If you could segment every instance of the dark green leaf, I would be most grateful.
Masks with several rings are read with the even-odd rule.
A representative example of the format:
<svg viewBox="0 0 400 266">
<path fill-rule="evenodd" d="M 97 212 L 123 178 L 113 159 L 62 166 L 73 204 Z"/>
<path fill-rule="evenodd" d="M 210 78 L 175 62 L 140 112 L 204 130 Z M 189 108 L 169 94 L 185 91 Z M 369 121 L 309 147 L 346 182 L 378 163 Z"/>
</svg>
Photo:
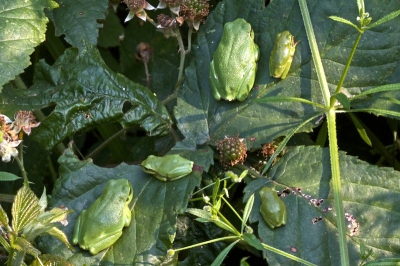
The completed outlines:
<svg viewBox="0 0 400 266">
<path fill-rule="evenodd" d="M 84 40 L 89 43 L 96 45 L 97 43 L 99 28 L 103 27 L 97 20 L 104 20 L 108 5 L 108 0 L 87 0 L 83 1 L 69 0 L 62 0 L 58 9 L 53 10 L 52 12 L 48 12 L 49 17 L 53 20 L 56 30 L 56 35 L 58 36 L 65 35 L 65 40 L 73 46 L 76 47 L 85 47 Z"/>
<path fill-rule="evenodd" d="M 104 27 L 100 30 L 98 41 L 98 45 L 105 48 L 119 46 L 121 42 L 121 37 L 124 36 L 124 28 L 121 24 L 121 22 L 112 7 L 108 7 L 108 13 L 106 19 L 104 23 Z"/>
<path fill-rule="evenodd" d="M 340 256 L 336 255 L 339 251 L 336 222 L 336 211 L 331 209 L 334 205 L 333 189 L 330 182 L 331 176 L 329 150 L 316 147 L 295 147 L 271 168 L 270 177 L 276 184 L 276 189 L 281 191 L 285 188 L 293 188 L 291 193 L 281 198 L 285 203 L 288 213 L 286 225 L 272 230 L 264 223 L 259 212 L 260 204 L 258 193 L 256 193 L 253 211 L 250 217 L 251 222 L 258 221 L 258 233 L 264 243 L 319 265 L 325 265 L 328 260 L 330 265 L 340 265 Z M 400 235 L 400 231 L 397 222 L 400 217 L 400 208 L 398 204 L 400 197 L 400 191 L 397 184 L 400 179 L 400 173 L 390 168 L 380 168 L 369 164 L 340 152 L 340 164 L 344 211 L 355 218 L 355 222 L 359 224 L 359 231 L 353 237 L 349 228 L 348 235 L 349 256 L 351 263 L 357 265 L 361 263 L 359 242 L 362 238 L 366 249 L 372 249 L 372 258 L 385 258 L 395 256 L 398 252 L 399 247 L 393 236 Z M 256 192 L 268 183 L 268 179 L 259 179 L 250 183 L 245 189 L 246 198 Z M 264 254 L 269 264 L 288 265 L 290 260 L 266 250 Z M 313 223 L 313 218 L 323 218 L 320 221 Z M 314 201 L 323 199 L 318 207 Z M 346 226 L 350 225 L 350 221 L 346 220 Z M 303 190 L 299 194 L 296 188 Z"/>
<path fill-rule="evenodd" d="M 19 109 L 37 109 L 55 103 L 57 104 L 53 112 L 33 131 L 32 136 L 46 148 L 50 149 L 67 137 L 81 130 L 86 130 L 105 123 L 118 122 L 127 127 L 134 125 L 139 125 L 151 135 L 167 134 L 171 121 L 166 109 L 148 89 L 132 82 L 123 76 L 113 72 L 105 65 L 96 49 L 89 45 L 79 53 L 77 49 L 72 48 L 67 50 L 63 56 L 59 58 L 53 66 L 49 66 L 43 60 L 38 64 L 35 83 L 29 90 L 19 90 L 5 89 L 0 104 L 5 113 L 12 115 Z M 129 109 L 123 110 L 123 105 L 130 105 Z"/>
<path fill-rule="evenodd" d="M 238 135 L 246 139 L 248 148 L 258 148 L 261 144 L 269 142 L 279 136 L 285 135 L 302 122 L 320 112 L 314 107 L 300 102 L 266 103 L 257 103 L 255 99 L 266 99 L 273 96 L 288 97 L 299 97 L 325 105 L 317 79 L 298 3 L 294 0 L 282 1 L 272 1 L 264 10 L 262 6 L 264 1 L 224 1 L 211 13 L 204 26 L 199 30 L 193 50 L 196 58 L 185 71 L 186 78 L 180 93 L 175 111 L 179 128 L 185 137 L 192 139 L 198 144 L 207 142 L 214 145 L 215 141 L 226 136 Z M 247 100 L 239 102 L 216 101 L 212 95 L 209 80 L 209 65 L 222 35 L 224 24 L 239 17 L 243 18 L 252 25 L 255 33 L 255 41 L 258 45 L 261 53 L 256 77 L 256 84 Z M 364 33 L 343 85 L 351 95 L 355 95 L 374 86 L 389 83 L 398 82 L 400 55 L 400 19 L 397 17 L 391 21 Z M 331 2 L 330 1 L 306 1 L 309 7 L 319 50 L 322 56 L 322 61 L 332 94 L 335 90 L 335 86 L 339 81 L 358 31 L 348 26 L 331 20 L 327 16 L 338 15 L 355 23 L 358 12 L 353 2 L 343 0 Z M 284 30 L 289 30 L 300 43 L 297 46 L 290 72 L 287 78 L 282 80 L 269 77 L 269 59 L 276 35 Z M 400 3 L 395 1 L 375 1 L 368 1 L 368 11 L 373 18 L 378 18 L 400 8 Z M 391 100 L 377 103 L 377 107 L 395 109 L 399 109 L 394 100 L 400 98 L 397 92 L 387 92 Z M 302 128 L 302 132 L 309 132 L 316 124 L 312 121 Z M 355 105 L 356 110 L 362 106 Z"/>
<path fill-rule="evenodd" d="M 183 178 L 173 182 L 163 182 L 142 171 L 140 166 L 123 164 L 113 168 L 103 168 L 93 165 L 92 160 L 80 161 L 73 155 L 70 149 L 59 159 L 61 166 L 60 171 L 61 177 L 56 184 L 50 206 L 64 205 L 76 212 L 69 215 L 69 225 L 61 229 L 71 239 L 76 219 L 83 209 L 87 209 L 102 192 L 108 180 L 126 178 L 131 182 L 134 194 L 130 207 L 132 211 L 132 221 L 129 227 L 125 228 L 121 237 L 112 247 L 94 256 L 89 256 L 88 252 L 84 251 L 85 257 L 80 256 L 68 250 L 66 246 L 58 241 L 45 237 L 40 239 L 41 247 L 48 253 L 56 254 L 61 253 L 72 263 L 76 265 L 90 264 L 94 263 L 100 259 L 105 262 L 116 264 L 158 264 L 169 259 L 165 254 L 171 247 L 171 242 L 176 230 L 176 218 L 179 213 L 183 213 L 194 187 L 199 185 L 200 177 L 199 173 L 195 171 Z"/>
<path fill-rule="evenodd" d="M 43 11 L 44 8 L 57 8 L 57 3 L 51 0 L 16 0 L 12 1 L 4 0 L 0 0 L 0 61 L 0 69 L 2 69 L 0 76 L 0 92 L 3 85 L 12 79 L 30 65 L 30 60 L 29 56 L 34 50 L 36 46 L 45 40 L 46 25 L 48 20 Z"/>
</svg>

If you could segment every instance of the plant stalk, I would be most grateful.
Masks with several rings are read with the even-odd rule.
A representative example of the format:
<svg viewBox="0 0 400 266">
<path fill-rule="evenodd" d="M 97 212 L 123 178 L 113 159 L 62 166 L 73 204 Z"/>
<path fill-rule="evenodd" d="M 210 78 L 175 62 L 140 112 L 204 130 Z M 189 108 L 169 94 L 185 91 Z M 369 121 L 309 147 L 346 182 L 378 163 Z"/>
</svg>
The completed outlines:
<svg viewBox="0 0 400 266">
<path fill-rule="evenodd" d="M 361 38 L 362 34 L 360 31 L 359 33 L 354 44 L 345 67 L 342 73 L 342 75 L 336 89 L 336 92 L 334 93 L 339 93 L 341 88 L 343 84 L 349 68 L 353 57 L 355 53 L 356 49 Z"/>
</svg>

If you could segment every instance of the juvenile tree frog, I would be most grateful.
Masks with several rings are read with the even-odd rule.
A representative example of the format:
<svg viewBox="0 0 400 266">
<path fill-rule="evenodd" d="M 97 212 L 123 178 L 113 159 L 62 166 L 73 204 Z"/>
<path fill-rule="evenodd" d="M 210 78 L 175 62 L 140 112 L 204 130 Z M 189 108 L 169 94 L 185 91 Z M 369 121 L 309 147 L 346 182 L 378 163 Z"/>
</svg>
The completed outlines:
<svg viewBox="0 0 400 266">
<path fill-rule="evenodd" d="M 131 212 L 128 205 L 131 201 L 133 196 L 133 191 L 130 182 L 126 179 L 115 180 L 111 179 L 107 183 L 105 188 L 100 197 L 94 201 L 87 210 L 83 210 L 76 221 L 73 236 L 73 243 L 75 244 L 79 243 L 82 249 L 88 250 L 93 255 L 114 244 L 122 234 L 123 227 L 129 226 L 131 222 Z"/>
<path fill-rule="evenodd" d="M 182 157 L 177 154 L 171 155 L 166 155 L 162 157 L 159 157 L 151 155 L 145 160 L 141 164 L 143 171 L 150 174 L 154 175 L 158 179 L 162 181 L 173 181 L 181 178 L 191 173 L 193 166 L 193 162 Z"/>
<path fill-rule="evenodd" d="M 257 61 L 259 57 L 259 48 L 254 42 L 254 34 L 250 24 L 240 17 L 234 21 L 225 24 L 221 40 L 213 56 L 213 59 L 210 64 L 210 81 L 213 94 L 216 100 L 224 99 L 229 101 L 236 100 L 242 101 L 246 99 L 254 84 L 255 76 L 257 68 Z"/>
<path fill-rule="evenodd" d="M 270 57 L 269 66 L 270 76 L 277 78 L 285 79 L 290 69 L 295 52 L 296 46 L 298 42 L 294 43 L 294 38 L 292 34 L 288 31 L 284 31 L 278 34 L 276 38 L 274 46 Z"/>
<path fill-rule="evenodd" d="M 286 224 L 287 214 L 286 207 L 284 203 L 278 196 L 275 190 L 268 187 L 264 187 L 264 188 L 260 190 L 259 194 L 261 199 L 261 204 L 260 211 L 263 218 L 267 225 L 272 229 Z"/>
</svg>

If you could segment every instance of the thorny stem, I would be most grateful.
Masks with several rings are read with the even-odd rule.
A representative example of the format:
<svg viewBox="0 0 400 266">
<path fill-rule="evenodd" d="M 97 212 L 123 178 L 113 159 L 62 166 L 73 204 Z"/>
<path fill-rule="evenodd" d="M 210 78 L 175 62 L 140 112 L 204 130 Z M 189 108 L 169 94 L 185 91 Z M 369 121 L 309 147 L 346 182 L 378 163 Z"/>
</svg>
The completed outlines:
<svg viewBox="0 0 400 266">
<path fill-rule="evenodd" d="M 183 77 L 179 80 L 178 81 L 176 85 L 175 84 L 174 92 L 161 102 L 165 105 L 169 102 L 177 97 L 181 83 L 183 82 Z"/>
<path fill-rule="evenodd" d="M 183 74 L 185 58 L 186 53 L 185 50 L 184 46 L 180 32 L 179 28 L 177 28 L 173 31 L 175 32 L 179 47 L 179 51 L 181 56 L 179 69 L 178 80 L 178 81 L 182 78 Z"/>
<path fill-rule="evenodd" d="M 14 157 L 15 160 L 19 166 L 19 167 L 21 171 L 22 176 L 24 180 L 24 185 L 28 187 L 29 187 L 29 182 L 27 177 L 27 173 L 24 167 L 23 162 L 22 156 L 23 150 L 23 145 L 21 145 L 20 150 L 21 158 L 20 160 L 19 156 Z"/>
<path fill-rule="evenodd" d="M 148 66 L 147 62 L 143 61 L 145 69 L 146 77 L 146 84 L 149 89 L 150 87 L 150 75 L 148 70 Z"/>
</svg>

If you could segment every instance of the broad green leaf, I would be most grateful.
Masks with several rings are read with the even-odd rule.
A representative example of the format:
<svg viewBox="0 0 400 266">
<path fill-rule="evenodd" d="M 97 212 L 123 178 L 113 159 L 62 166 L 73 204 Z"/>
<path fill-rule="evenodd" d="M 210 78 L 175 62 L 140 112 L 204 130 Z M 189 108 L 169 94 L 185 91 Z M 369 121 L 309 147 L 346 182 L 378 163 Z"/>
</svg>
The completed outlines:
<svg viewBox="0 0 400 266">
<path fill-rule="evenodd" d="M 171 240 L 176 232 L 176 218 L 179 213 L 183 213 L 194 187 L 199 185 L 200 175 L 196 170 L 189 175 L 176 181 L 168 182 L 163 182 L 142 171 L 140 166 L 123 164 L 113 168 L 102 168 L 94 165 L 91 160 L 79 161 L 68 148 L 64 155 L 59 158 L 61 178 L 57 182 L 53 192 L 53 197 L 49 205 L 54 206 L 64 205 L 75 212 L 68 215 L 69 224 L 61 229 L 71 240 L 75 222 L 82 210 L 87 209 L 102 192 L 108 180 L 126 178 L 131 182 L 134 194 L 130 207 L 132 211 L 132 221 L 129 227 L 125 228 L 121 237 L 112 247 L 94 256 L 89 256 L 88 252 L 80 249 L 75 245 L 76 253 L 69 251 L 66 246 L 52 238 L 46 237 L 40 238 L 40 246 L 46 253 L 59 254 L 75 265 L 92 264 L 100 260 L 104 263 L 136 265 L 147 264 L 157 264 L 168 261 L 166 251 L 172 247 Z"/>
<path fill-rule="evenodd" d="M 330 182 L 331 176 L 329 150 L 316 147 L 296 147 L 290 151 L 278 162 L 271 168 L 270 177 L 276 184 L 275 188 L 281 191 L 287 187 L 292 192 L 281 198 L 285 203 L 288 213 L 286 225 L 272 230 L 264 223 L 259 212 L 261 202 L 257 192 L 255 199 L 254 206 L 250 219 L 251 223 L 258 221 L 258 232 L 262 242 L 318 265 L 340 265 L 340 261 L 335 210 L 328 209 L 334 206 L 333 190 Z M 398 223 L 400 216 L 400 209 L 398 205 L 400 198 L 400 192 L 398 184 L 400 179 L 400 173 L 390 168 L 380 168 L 369 164 L 340 152 L 340 164 L 344 210 L 350 216 L 354 217 L 359 225 L 358 231 L 354 234 L 350 228 L 347 234 L 350 261 L 356 266 L 362 262 L 359 254 L 360 248 L 360 243 L 364 243 L 366 251 L 372 249 L 371 259 L 392 257 L 398 255 L 400 246 L 396 240 L 400 234 Z M 265 251 L 264 255 L 270 265 L 292 265 L 288 259 L 269 251 Z M 259 179 L 250 183 L 245 190 L 247 198 L 268 183 L 268 179 Z M 316 200 L 324 200 L 317 206 Z M 346 225 L 351 225 L 350 221 L 346 220 Z M 296 189 L 301 188 L 301 193 Z"/>
<path fill-rule="evenodd" d="M 5 89 L 0 100 L 0 108 L 6 113 L 12 114 L 19 109 L 38 109 L 56 103 L 57 105 L 51 114 L 32 132 L 32 137 L 48 149 L 50 149 L 67 137 L 81 130 L 87 130 L 98 125 L 115 122 L 119 122 L 124 128 L 139 124 L 150 135 L 159 135 L 166 134 L 172 123 L 166 109 L 148 89 L 132 82 L 123 76 L 113 72 L 105 65 L 96 49 L 88 44 L 85 49 L 80 52 L 75 48 L 70 48 L 56 62 L 52 67 L 41 61 L 38 65 L 34 85 L 28 90 L 21 90 Z"/>
<path fill-rule="evenodd" d="M 208 143 L 212 144 L 226 136 L 238 135 L 246 139 L 248 148 L 258 148 L 261 144 L 269 142 L 278 137 L 284 135 L 307 119 L 323 111 L 308 104 L 297 102 L 267 102 L 269 97 L 300 97 L 320 104 L 324 104 L 315 72 L 307 38 L 298 4 L 296 0 L 273 1 L 263 10 L 264 1 L 253 0 L 249 1 L 238 1 L 226 0 L 221 2 L 211 14 L 197 35 L 197 40 L 193 48 L 195 59 L 185 71 L 186 78 L 180 92 L 175 111 L 179 129 L 186 137 L 194 140 L 197 144 Z M 243 18 L 252 25 L 255 33 L 255 41 L 261 50 L 255 85 L 249 97 L 243 102 L 216 101 L 212 95 L 209 79 L 209 65 L 222 35 L 224 23 Z M 361 39 L 343 86 L 352 95 L 383 84 L 399 82 L 398 68 L 400 60 L 400 19 L 397 17 L 391 21 L 366 32 Z M 352 27 L 331 20 L 327 16 L 338 15 L 355 23 L 358 15 L 356 2 L 342 0 L 336 1 L 322 1 L 312 0 L 307 1 L 315 34 L 330 88 L 333 94 L 340 78 L 358 32 Z M 288 30 L 294 35 L 295 41 L 299 41 L 288 78 L 282 80 L 269 77 L 269 59 L 276 35 L 284 30 Z M 378 19 L 395 10 L 400 9 L 400 3 L 395 1 L 386 1 L 370 0 L 366 8 L 372 17 Z M 396 110 L 395 99 L 399 99 L 398 92 L 392 91 L 387 94 L 393 101 L 377 102 L 377 107 Z M 317 125 L 314 120 L 301 129 L 302 132 L 307 132 Z M 362 106 L 351 106 L 357 109 Z M 266 102 L 260 103 L 260 98 Z"/>
<path fill-rule="evenodd" d="M 65 40 L 74 47 L 84 47 L 85 45 L 84 40 L 96 46 L 99 33 L 99 28 L 103 27 L 97 20 L 104 20 L 106 15 L 108 4 L 108 0 L 65 0 L 59 1 L 59 8 L 52 11 L 53 12 L 48 12 L 50 19 L 54 22 L 57 36 L 65 35 Z"/>
<path fill-rule="evenodd" d="M 16 232 L 20 232 L 27 225 L 32 221 L 36 219 L 40 212 L 41 208 L 39 204 L 39 200 L 29 187 L 23 186 L 16 194 L 14 202 L 12 206 L 12 227 Z"/>
<path fill-rule="evenodd" d="M 0 93 L 2 90 L 2 86 L 19 74 L 30 65 L 30 60 L 29 55 L 33 53 L 35 47 L 45 40 L 46 25 L 48 20 L 44 13 L 44 8 L 52 9 L 58 7 L 57 3 L 51 0 L 16 0 L 12 1 L 6 0 L 0 0 L 0 69 L 2 69 L 0 76 Z"/>
</svg>

